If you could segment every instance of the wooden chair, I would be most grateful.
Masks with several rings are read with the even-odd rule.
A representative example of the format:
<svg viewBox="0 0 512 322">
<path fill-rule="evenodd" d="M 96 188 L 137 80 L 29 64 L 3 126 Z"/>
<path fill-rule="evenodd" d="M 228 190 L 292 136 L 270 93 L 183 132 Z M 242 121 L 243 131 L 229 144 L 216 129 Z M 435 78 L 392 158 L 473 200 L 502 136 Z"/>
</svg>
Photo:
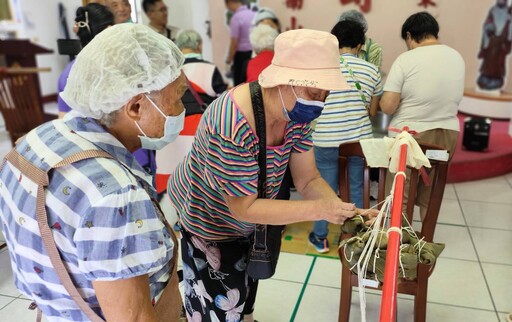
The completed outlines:
<svg viewBox="0 0 512 322">
<path fill-rule="evenodd" d="M 430 160 L 432 167 L 432 189 L 425 219 L 421 226 L 420 238 L 424 237 L 425 241 L 432 242 L 443 196 L 446 182 L 448 167 L 448 162 Z M 416 281 L 398 279 L 398 293 L 414 295 L 414 322 L 422 322 L 426 321 L 426 310 L 428 283 L 428 278 L 433 270 L 433 266 L 419 264 Z M 340 195 L 343 200 L 351 201 L 350 194 L 347 157 L 356 156 L 364 157 L 360 144 L 358 142 L 339 145 L 339 183 Z M 352 287 L 358 285 L 357 275 L 353 273 L 342 263 L 341 294 L 339 312 L 339 321 L 348 322 L 350 314 Z M 407 205 L 404 204 L 409 222 L 412 223 L 417 183 L 421 178 L 418 170 L 412 169 L 409 179 L 410 181 Z M 370 169 L 364 160 L 365 167 L 363 173 L 363 208 L 370 208 Z M 378 168 L 379 178 L 378 203 L 382 202 L 385 198 L 385 192 L 386 168 Z M 435 146 L 419 144 L 423 151 L 427 149 L 443 149 Z M 348 234 L 341 234 L 340 241 L 352 236 Z M 339 256 L 343 262 L 343 249 L 339 249 Z M 381 286 L 375 289 L 382 290 Z"/>
<path fill-rule="evenodd" d="M 5 121 L 7 131 L 9 132 L 13 146 L 17 139 L 21 137 L 40 124 L 44 123 L 44 116 L 39 103 L 35 79 L 38 74 L 0 72 L 0 110 Z"/>
</svg>

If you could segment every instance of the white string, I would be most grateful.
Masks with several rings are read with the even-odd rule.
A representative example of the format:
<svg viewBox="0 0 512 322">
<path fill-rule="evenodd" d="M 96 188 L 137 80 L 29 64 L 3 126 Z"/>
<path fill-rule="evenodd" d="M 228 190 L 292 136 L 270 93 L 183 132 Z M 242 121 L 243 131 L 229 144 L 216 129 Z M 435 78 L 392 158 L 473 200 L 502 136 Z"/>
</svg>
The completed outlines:
<svg viewBox="0 0 512 322">
<path fill-rule="evenodd" d="M 367 277 L 369 263 L 374 252 L 373 250 L 378 238 L 378 245 L 380 246 L 383 237 L 381 233 L 379 237 L 379 231 L 381 231 L 381 227 L 388 227 L 390 219 L 388 215 L 391 213 L 391 206 L 393 201 L 394 191 L 397 176 L 402 175 L 406 180 L 406 175 L 404 171 L 400 171 L 395 174 L 390 195 L 388 195 L 384 201 L 381 209 L 373 222 L 368 229 L 364 236 L 369 232 L 370 235 L 357 263 L 352 267 L 357 266 L 358 285 L 360 302 L 361 318 L 361 322 L 366 322 L 366 304 L 365 287 L 362 279 Z M 399 227 L 390 227 L 386 234 L 389 239 L 389 232 L 394 231 L 398 232 L 402 238 L 402 233 Z M 373 273 L 375 274 L 376 259 L 379 255 L 376 248 L 373 264 Z M 399 260 L 399 264 L 404 272 L 403 265 L 401 259 L 401 249 L 400 247 Z"/>
<path fill-rule="evenodd" d="M 401 269 L 402 269 L 404 279 L 406 276 L 405 271 L 402 260 L 402 251 L 406 246 L 407 248 L 407 245 L 401 244 L 399 250 L 399 255 L 398 253 L 399 257 L 398 256 L 399 260 L 399 264 Z"/>
<path fill-rule="evenodd" d="M 389 227 L 386 232 L 386 234 L 389 240 L 389 238 L 390 232 L 396 232 L 398 233 L 400 237 L 400 242 L 402 239 L 402 229 L 398 227 Z"/>
<path fill-rule="evenodd" d="M 361 321 L 366 322 L 366 304 L 365 287 L 363 283 L 363 278 L 367 278 L 366 277 L 368 270 L 368 266 L 371 259 L 374 248 L 378 238 L 379 232 L 382 226 L 383 222 L 386 222 L 386 218 L 385 214 L 389 211 L 392 200 L 392 196 L 388 196 L 385 200 L 383 205 L 375 219 L 368 229 L 367 233 L 369 234 L 368 239 L 358 260 L 357 265 L 358 286 L 359 292 L 361 316 Z"/>
</svg>

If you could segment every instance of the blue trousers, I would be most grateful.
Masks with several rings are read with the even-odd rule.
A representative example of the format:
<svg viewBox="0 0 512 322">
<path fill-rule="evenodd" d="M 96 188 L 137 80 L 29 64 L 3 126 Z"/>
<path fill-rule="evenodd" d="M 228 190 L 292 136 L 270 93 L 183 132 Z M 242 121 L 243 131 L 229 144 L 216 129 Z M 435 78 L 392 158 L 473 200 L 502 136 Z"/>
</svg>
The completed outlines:
<svg viewBox="0 0 512 322">
<path fill-rule="evenodd" d="M 336 193 L 338 191 L 338 148 L 336 147 L 328 148 L 315 146 L 314 150 L 316 165 L 322 177 Z M 354 203 L 358 208 L 362 208 L 363 178 L 363 171 L 364 163 L 362 158 L 356 157 L 350 157 L 348 162 L 349 170 L 350 196 L 350 202 Z M 328 234 L 328 222 L 324 220 L 314 222 L 313 233 L 320 238 L 326 238 Z M 347 196 L 341 196 L 345 202 L 349 202 Z"/>
</svg>

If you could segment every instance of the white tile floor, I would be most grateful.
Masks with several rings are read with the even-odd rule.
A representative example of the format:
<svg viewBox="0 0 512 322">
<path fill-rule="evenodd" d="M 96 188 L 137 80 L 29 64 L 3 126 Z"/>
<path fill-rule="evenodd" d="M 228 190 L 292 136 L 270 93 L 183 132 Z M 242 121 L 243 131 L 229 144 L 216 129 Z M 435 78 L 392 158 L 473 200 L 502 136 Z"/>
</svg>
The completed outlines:
<svg viewBox="0 0 512 322">
<path fill-rule="evenodd" d="M 461 321 L 488 322 L 505 321 L 506 312 L 512 311 L 512 173 L 505 176 L 479 181 L 447 185 L 435 238 L 437 242 L 446 242 L 446 248 L 438 262 L 429 284 L 427 321 Z M 282 253 L 275 277 L 270 280 L 261 282 L 256 306 L 255 317 L 262 322 L 296 321 L 301 322 L 320 321 L 324 322 L 337 321 L 340 285 L 341 266 L 338 260 L 325 258 Z M 34 321 L 35 313 L 26 309 L 31 302 L 21 296 L 13 285 L 8 252 L 4 249 L 0 254 L 0 322 Z M 413 311 L 413 302 L 409 296 L 399 296 L 398 307 L 398 321 L 412 321 Z M 380 296 L 367 293 L 367 321 L 377 321 L 380 310 Z M 0 120 L 0 158 L 11 148 L 7 135 L 2 129 Z M 351 321 L 360 321 L 359 298 L 354 290 Z"/>
</svg>

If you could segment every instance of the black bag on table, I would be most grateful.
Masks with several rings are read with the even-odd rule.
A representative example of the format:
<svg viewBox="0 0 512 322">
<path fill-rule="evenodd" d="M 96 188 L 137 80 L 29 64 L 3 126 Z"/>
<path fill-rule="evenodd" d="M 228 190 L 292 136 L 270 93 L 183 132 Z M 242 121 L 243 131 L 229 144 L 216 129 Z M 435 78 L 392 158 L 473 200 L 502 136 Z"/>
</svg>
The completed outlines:
<svg viewBox="0 0 512 322">
<path fill-rule="evenodd" d="M 470 117 L 465 119 L 464 123 L 463 138 L 462 145 L 466 150 L 475 151 L 483 151 L 488 148 L 491 126 L 491 120 L 488 118 L 474 117 Z"/>
</svg>

